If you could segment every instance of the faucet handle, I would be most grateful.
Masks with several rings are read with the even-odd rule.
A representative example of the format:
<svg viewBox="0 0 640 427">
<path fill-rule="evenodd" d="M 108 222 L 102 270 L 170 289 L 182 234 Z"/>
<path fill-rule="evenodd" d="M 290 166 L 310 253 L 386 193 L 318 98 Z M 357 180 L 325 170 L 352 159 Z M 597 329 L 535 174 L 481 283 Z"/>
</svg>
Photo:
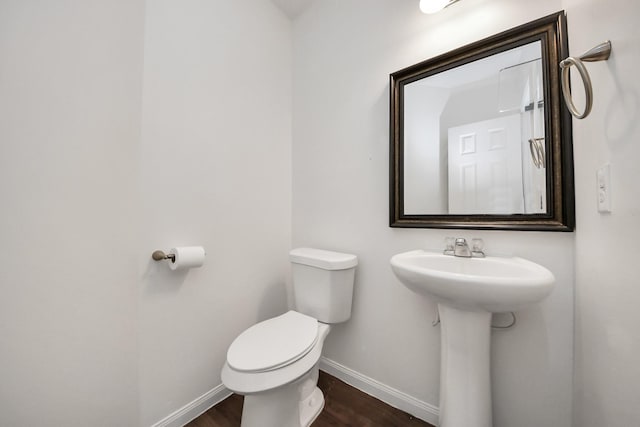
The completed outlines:
<svg viewBox="0 0 640 427">
<path fill-rule="evenodd" d="M 484 247 L 484 242 L 482 239 L 478 238 L 473 238 L 472 241 L 472 254 L 475 256 L 484 257 L 485 255 L 483 251 Z"/>
<path fill-rule="evenodd" d="M 454 251 L 455 239 L 454 237 L 445 237 L 444 241 L 445 245 L 444 254 L 451 255 L 453 255 Z"/>
</svg>

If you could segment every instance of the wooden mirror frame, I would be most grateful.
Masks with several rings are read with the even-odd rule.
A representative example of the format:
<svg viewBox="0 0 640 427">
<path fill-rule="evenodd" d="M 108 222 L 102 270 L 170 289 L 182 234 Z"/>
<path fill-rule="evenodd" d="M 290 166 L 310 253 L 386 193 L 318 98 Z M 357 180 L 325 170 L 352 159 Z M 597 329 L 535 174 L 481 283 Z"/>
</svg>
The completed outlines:
<svg viewBox="0 0 640 427">
<path fill-rule="evenodd" d="M 575 221 L 572 134 L 572 123 L 570 114 L 564 104 L 561 87 L 559 62 L 568 56 L 568 42 L 565 12 L 558 12 L 408 67 L 390 75 L 390 227 L 411 228 L 447 228 L 547 231 L 574 231 Z M 547 212 L 534 214 L 513 214 L 425 215 L 404 213 L 404 134 L 403 130 L 404 114 L 404 86 L 417 80 L 526 44 L 537 41 L 541 42 L 545 105 L 544 119 L 547 157 L 546 162 Z"/>
</svg>

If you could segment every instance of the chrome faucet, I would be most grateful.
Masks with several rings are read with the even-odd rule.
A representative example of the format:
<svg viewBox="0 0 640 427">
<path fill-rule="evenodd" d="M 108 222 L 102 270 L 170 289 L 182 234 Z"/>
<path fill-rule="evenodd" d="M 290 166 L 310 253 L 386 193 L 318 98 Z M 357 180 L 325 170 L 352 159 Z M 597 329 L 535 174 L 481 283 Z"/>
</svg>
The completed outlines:
<svg viewBox="0 0 640 427">
<path fill-rule="evenodd" d="M 456 238 L 454 246 L 454 256 L 461 257 L 465 257 L 469 258 L 473 256 L 470 249 L 466 241 L 466 239 L 462 238 Z"/>
<path fill-rule="evenodd" d="M 445 241 L 446 246 L 443 253 L 446 255 L 452 255 L 458 257 L 464 257 L 468 258 L 475 257 L 486 257 L 482 250 L 484 245 L 482 239 L 472 238 L 472 247 L 470 248 L 465 238 L 447 238 Z"/>
</svg>

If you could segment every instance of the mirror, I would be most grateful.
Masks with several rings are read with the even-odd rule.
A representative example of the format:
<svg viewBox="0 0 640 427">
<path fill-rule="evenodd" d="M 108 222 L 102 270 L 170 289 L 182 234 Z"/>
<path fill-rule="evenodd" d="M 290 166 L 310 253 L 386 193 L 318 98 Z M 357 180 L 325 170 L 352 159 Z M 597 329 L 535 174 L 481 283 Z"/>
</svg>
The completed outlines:
<svg viewBox="0 0 640 427">
<path fill-rule="evenodd" d="M 391 74 L 390 209 L 390 227 L 416 227 L 572 231 L 574 227 L 573 165 L 570 115 L 562 102 L 558 62 L 567 56 L 566 21 L 564 13 L 559 12 Z"/>
</svg>

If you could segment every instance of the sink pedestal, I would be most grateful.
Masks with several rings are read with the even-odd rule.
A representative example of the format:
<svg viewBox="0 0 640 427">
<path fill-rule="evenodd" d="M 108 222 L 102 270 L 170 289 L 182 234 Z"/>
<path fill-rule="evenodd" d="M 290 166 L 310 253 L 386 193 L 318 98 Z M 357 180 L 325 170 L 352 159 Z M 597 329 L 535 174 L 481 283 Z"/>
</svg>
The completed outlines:
<svg viewBox="0 0 640 427">
<path fill-rule="evenodd" d="M 438 304 L 441 323 L 441 364 L 439 427 L 492 427 L 492 413 L 490 371 L 490 354 L 491 312 L 460 310 L 444 304 Z"/>
</svg>

